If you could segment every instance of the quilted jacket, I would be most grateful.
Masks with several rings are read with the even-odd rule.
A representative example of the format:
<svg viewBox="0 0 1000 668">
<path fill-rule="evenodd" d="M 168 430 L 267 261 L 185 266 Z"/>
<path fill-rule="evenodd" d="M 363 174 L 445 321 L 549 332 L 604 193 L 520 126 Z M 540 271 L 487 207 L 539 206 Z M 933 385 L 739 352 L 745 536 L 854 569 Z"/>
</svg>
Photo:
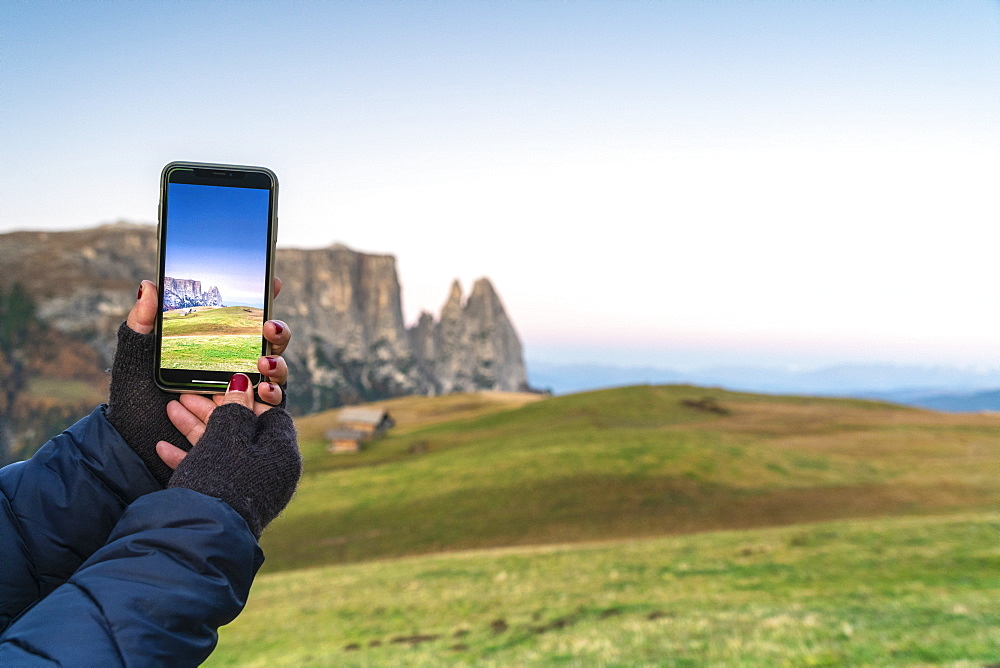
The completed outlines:
<svg viewBox="0 0 1000 668">
<path fill-rule="evenodd" d="M 253 579 L 264 558 L 244 519 L 223 501 L 186 489 L 163 489 L 98 409 L 43 446 L 31 459 L 0 468 L 0 666 L 183 666 L 200 664 L 217 645 L 217 628 L 233 620 L 243 608 Z"/>
</svg>

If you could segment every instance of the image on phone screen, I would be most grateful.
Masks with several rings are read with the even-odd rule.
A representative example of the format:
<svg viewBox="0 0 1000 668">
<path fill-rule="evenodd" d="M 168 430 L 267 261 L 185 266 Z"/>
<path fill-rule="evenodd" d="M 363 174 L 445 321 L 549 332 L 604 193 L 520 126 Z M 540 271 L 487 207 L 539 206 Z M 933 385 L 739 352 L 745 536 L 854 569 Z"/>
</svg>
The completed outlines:
<svg viewBox="0 0 1000 668">
<path fill-rule="evenodd" d="M 168 181 L 165 185 L 165 209 L 161 224 L 161 312 L 159 316 L 158 366 L 160 383 L 216 389 L 234 372 L 248 373 L 254 382 L 258 382 L 257 359 L 266 351 L 261 329 L 267 317 L 271 239 L 272 187 L 244 187 L 214 183 L 181 183 Z M 197 173 L 174 178 L 197 181 Z M 255 184 L 258 179 L 243 179 L 240 183 Z"/>
</svg>

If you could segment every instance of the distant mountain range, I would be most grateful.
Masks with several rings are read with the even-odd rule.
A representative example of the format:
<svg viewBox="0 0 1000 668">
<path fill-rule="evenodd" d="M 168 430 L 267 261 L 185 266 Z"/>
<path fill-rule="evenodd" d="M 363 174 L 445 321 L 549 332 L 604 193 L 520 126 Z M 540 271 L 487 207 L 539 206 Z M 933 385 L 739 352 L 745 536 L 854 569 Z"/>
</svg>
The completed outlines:
<svg viewBox="0 0 1000 668">
<path fill-rule="evenodd" d="M 870 395 L 858 395 L 864 398 L 881 399 L 895 403 L 914 406 L 938 411 L 958 413 L 965 412 L 1000 412 L 1000 390 L 988 390 L 980 392 L 941 394 L 923 394 L 919 392 L 908 392 L 888 393 L 882 396 L 876 394 Z"/>
<path fill-rule="evenodd" d="M 720 387 L 731 390 L 764 393 L 868 398 L 950 412 L 1000 411 L 1000 370 L 973 370 L 940 366 L 932 367 L 882 364 L 860 365 L 841 365 L 809 370 L 730 366 L 708 368 L 685 372 L 655 367 L 623 367 L 587 364 L 553 364 L 535 360 L 528 363 L 529 383 L 535 387 L 549 390 L 558 395 L 600 388 L 640 384 L 665 384 L 680 383 Z"/>
</svg>

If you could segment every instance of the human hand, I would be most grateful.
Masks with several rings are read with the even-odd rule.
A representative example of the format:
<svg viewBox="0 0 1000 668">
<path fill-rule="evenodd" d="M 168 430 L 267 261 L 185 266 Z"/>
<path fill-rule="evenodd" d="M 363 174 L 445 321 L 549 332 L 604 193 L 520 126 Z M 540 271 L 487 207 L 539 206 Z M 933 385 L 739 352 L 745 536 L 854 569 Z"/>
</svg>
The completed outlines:
<svg viewBox="0 0 1000 668">
<path fill-rule="evenodd" d="M 287 398 L 284 388 L 288 374 L 287 364 L 281 355 L 290 341 L 291 333 L 287 324 L 282 321 L 271 320 L 264 323 L 264 336 L 271 344 L 271 354 L 258 358 L 258 371 L 270 379 L 258 384 L 256 393 L 258 399 L 249 406 L 258 417 L 273 407 L 284 408 Z M 183 394 L 166 404 L 166 412 L 169 420 L 189 444 L 197 444 L 205 431 L 211 415 L 216 408 L 227 402 L 228 393 L 209 395 Z M 175 469 L 184 458 L 189 448 L 179 447 L 166 440 L 160 440 L 156 445 L 156 454 L 171 469 Z M 280 281 L 276 280 L 276 290 L 280 290 Z"/>
<path fill-rule="evenodd" d="M 194 447 L 175 463 L 176 469 L 168 484 L 170 488 L 187 488 L 225 501 L 244 518 L 255 537 L 259 538 L 262 531 L 289 503 L 301 474 L 301 457 L 298 450 L 295 428 L 291 418 L 283 408 L 261 406 L 254 400 L 249 378 L 243 374 L 235 374 L 230 381 L 228 392 L 220 396 L 219 404 L 207 399 L 213 406 Z"/>
<path fill-rule="evenodd" d="M 206 395 L 183 394 L 166 405 L 166 413 L 171 423 L 183 436 L 188 443 L 197 444 L 205 432 L 211 416 L 218 407 L 230 402 L 228 392 L 224 394 Z M 258 416 L 273 408 L 284 408 L 285 398 L 283 387 L 287 379 L 288 367 L 280 355 L 273 354 L 258 359 L 258 370 L 269 375 L 270 380 L 258 384 L 257 393 L 262 401 L 253 401 L 248 407 Z M 172 469 L 176 469 L 187 453 L 187 448 L 178 447 L 165 440 L 161 440 L 156 445 L 156 452 L 162 462 Z M 285 325 L 283 335 L 287 344 L 288 330 Z M 272 346 L 272 350 L 283 351 L 284 347 Z"/>
<path fill-rule="evenodd" d="M 176 403 L 177 394 L 165 392 L 158 388 L 153 379 L 154 351 L 155 340 L 152 334 L 158 310 L 158 295 L 155 283 L 146 280 L 141 283 L 137 300 L 118 332 L 118 345 L 112 371 L 109 401 L 105 408 L 106 417 L 130 446 L 142 459 L 155 478 L 164 486 L 172 474 L 174 466 L 169 466 L 157 455 L 156 444 L 161 440 L 175 444 L 182 454 L 198 439 L 192 439 L 176 427 L 168 414 L 168 406 Z M 264 324 L 263 335 L 272 344 L 272 355 L 258 359 L 258 369 L 273 379 L 261 384 L 260 400 L 282 405 L 285 399 L 281 386 L 287 379 L 287 367 L 281 356 L 290 338 L 290 330 L 283 321 L 269 321 Z M 276 277 L 274 281 L 274 295 L 280 293 L 281 281 Z"/>
</svg>

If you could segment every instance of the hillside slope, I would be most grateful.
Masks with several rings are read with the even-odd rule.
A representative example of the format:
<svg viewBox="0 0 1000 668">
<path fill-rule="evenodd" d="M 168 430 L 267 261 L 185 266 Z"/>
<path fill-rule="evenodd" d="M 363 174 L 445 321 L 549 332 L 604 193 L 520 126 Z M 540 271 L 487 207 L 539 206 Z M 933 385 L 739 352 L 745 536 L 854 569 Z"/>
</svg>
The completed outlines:
<svg viewBox="0 0 1000 668">
<path fill-rule="evenodd" d="M 336 456 L 326 454 L 321 423 L 301 424 L 306 473 L 296 499 L 264 535 L 269 571 L 459 549 L 596 540 L 768 526 L 833 519 L 990 508 L 1000 499 L 995 466 L 1000 457 L 1000 424 L 991 416 L 947 415 L 867 401 L 761 396 L 682 386 L 640 386 L 551 398 L 513 408 L 438 422 L 401 421 L 391 433 L 358 455 Z M 428 412 L 461 397 L 422 398 Z"/>
<path fill-rule="evenodd" d="M 992 666 L 1000 655 L 1000 584 L 995 576 L 1000 562 L 995 530 L 1000 516 L 995 512 L 819 523 L 811 525 L 584 544 L 464 552 L 265 574 L 256 581 L 245 613 L 221 631 L 220 646 L 205 665 L 220 666 L 679 666 Z"/>
</svg>

